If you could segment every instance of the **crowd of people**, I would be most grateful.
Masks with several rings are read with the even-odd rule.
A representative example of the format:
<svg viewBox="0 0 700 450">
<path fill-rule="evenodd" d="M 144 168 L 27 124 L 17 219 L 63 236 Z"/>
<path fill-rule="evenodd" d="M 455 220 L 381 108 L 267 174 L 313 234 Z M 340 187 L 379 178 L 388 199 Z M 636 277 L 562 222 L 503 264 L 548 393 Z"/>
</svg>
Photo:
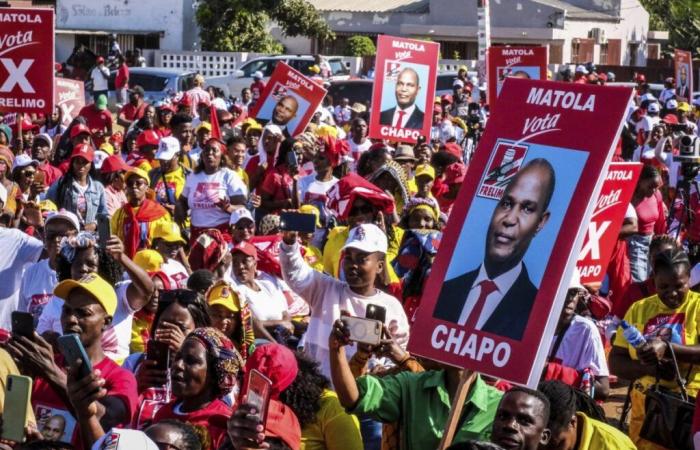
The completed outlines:
<svg viewBox="0 0 700 450">
<path fill-rule="evenodd" d="M 432 133 L 413 144 L 368 139 L 369 108 L 343 100 L 323 102 L 302 134 L 291 137 L 285 128 L 249 117 L 248 111 L 265 87 L 261 76 L 234 101 L 225 100 L 198 75 L 191 90 L 178 93 L 173 102 L 146 104 L 143 89 L 119 80 L 121 107 L 113 116 L 102 85 L 94 84 L 94 100 L 66 127 L 59 108 L 51 116 L 23 116 L 17 127 L 0 126 L 0 366 L 2 387 L 7 374 L 26 374 L 34 380 L 24 442 L 0 441 L 0 449 L 272 449 L 343 450 L 438 449 L 460 381 L 468 379 L 470 385 L 451 449 L 509 449 L 546 450 L 664 448 L 645 439 L 645 394 L 661 380 L 665 389 L 679 391 L 678 377 L 692 397 L 700 387 L 698 339 L 700 295 L 689 289 L 700 282 L 697 268 L 700 231 L 693 217 L 700 204 L 697 189 L 678 196 L 681 165 L 673 161 L 683 135 L 697 133 L 700 103 L 691 106 L 669 91 L 663 104 L 654 98 L 642 77 L 613 158 L 645 163 L 602 286 L 571 280 L 537 391 L 412 355 L 406 349 L 427 279 L 473 151 L 462 140 L 476 137 L 488 121 L 488 106 L 471 95 L 482 86 L 462 68 L 454 82 L 454 94 L 435 98 Z M 385 312 L 379 345 L 353 343 L 346 317 L 364 317 L 372 307 Z M 601 405 L 617 381 L 629 382 L 630 425 L 609 425 Z M 577 83 L 604 84 L 611 76 L 582 65 L 558 77 Z M 88 360 L 67 360 L 59 344 L 61 336 L 76 334 Z M 313 216 L 313 231 L 293 231 L 283 219 L 296 212 Z M 269 379 L 269 405 L 261 409 L 250 378 Z M 31 314 L 32 333 L 19 333 L 12 320 L 15 311 Z M 644 334 L 641 342 L 626 338 L 627 323 Z"/>
</svg>

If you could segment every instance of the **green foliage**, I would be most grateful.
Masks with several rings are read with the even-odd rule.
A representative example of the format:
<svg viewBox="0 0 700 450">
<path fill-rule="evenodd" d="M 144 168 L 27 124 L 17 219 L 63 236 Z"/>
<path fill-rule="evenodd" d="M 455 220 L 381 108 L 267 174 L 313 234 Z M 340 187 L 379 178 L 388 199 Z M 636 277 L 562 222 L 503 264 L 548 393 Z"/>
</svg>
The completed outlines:
<svg viewBox="0 0 700 450">
<path fill-rule="evenodd" d="M 700 51 L 700 3 L 696 0 L 639 0 L 650 15 L 650 30 L 667 30 L 669 34 L 668 48 L 665 50 L 676 48 L 690 50 L 694 52 Z"/>
<path fill-rule="evenodd" d="M 245 51 L 267 53 L 282 53 L 284 50 L 282 45 L 272 37 L 268 31 L 268 21 L 275 21 L 287 37 L 304 36 L 331 40 L 334 36 L 331 30 L 312 5 L 303 0 L 202 0 L 195 16 L 200 29 L 200 37 L 203 50 L 214 51 Z"/>
<path fill-rule="evenodd" d="M 347 43 L 344 51 L 345 56 L 353 56 L 357 57 L 368 56 L 374 56 L 376 53 L 376 48 L 373 42 L 369 37 L 361 35 L 357 35 L 351 37 L 347 39 Z"/>
</svg>

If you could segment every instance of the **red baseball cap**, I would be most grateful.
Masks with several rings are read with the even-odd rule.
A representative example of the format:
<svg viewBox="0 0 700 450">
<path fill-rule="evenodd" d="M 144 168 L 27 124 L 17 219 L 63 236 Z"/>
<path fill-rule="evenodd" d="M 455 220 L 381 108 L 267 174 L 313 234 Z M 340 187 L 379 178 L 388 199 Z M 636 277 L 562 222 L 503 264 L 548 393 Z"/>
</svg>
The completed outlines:
<svg viewBox="0 0 700 450">
<path fill-rule="evenodd" d="M 119 155 L 112 155 L 105 159 L 101 167 L 101 173 L 105 174 L 117 172 L 122 171 L 127 172 L 132 168 L 127 165 Z"/>
<path fill-rule="evenodd" d="M 240 252 L 244 254 L 252 257 L 257 258 L 257 249 L 254 245 L 247 241 L 242 241 L 233 245 L 231 249 L 231 253 Z"/>
<path fill-rule="evenodd" d="M 98 56 L 96 60 L 97 64 L 104 63 L 104 57 L 100 56 Z"/>
<path fill-rule="evenodd" d="M 677 116 L 674 114 L 669 113 L 663 117 L 663 122 L 667 124 L 677 125 L 679 123 L 678 120 Z"/>
<path fill-rule="evenodd" d="M 140 148 L 146 145 L 158 146 L 160 141 L 159 135 L 153 130 L 146 130 L 139 134 L 136 140 L 136 147 Z"/>
<path fill-rule="evenodd" d="M 94 150 L 92 146 L 88 144 L 79 144 L 73 148 L 70 158 L 71 160 L 76 157 L 81 157 L 85 159 L 90 162 L 92 162 L 94 158 Z"/>
<path fill-rule="evenodd" d="M 71 140 L 72 139 L 79 135 L 84 133 L 90 135 L 91 135 L 91 131 L 85 124 L 79 123 L 71 129 L 70 136 Z"/>
<path fill-rule="evenodd" d="M 644 74 L 637 74 L 635 78 L 635 80 L 637 83 L 641 83 L 646 82 L 646 78 Z"/>
</svg>

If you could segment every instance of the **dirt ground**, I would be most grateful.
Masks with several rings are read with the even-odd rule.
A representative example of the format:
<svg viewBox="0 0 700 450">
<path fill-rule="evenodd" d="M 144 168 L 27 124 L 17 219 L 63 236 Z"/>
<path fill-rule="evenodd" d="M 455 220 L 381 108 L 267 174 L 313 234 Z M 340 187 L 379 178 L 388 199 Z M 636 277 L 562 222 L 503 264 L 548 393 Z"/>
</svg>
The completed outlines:
<svg viewBox="0 0 700 450">
<path fill-rule="evenodd" d="M 610 394 L 607 401 L 602 405 L 609 423 L 614 426 L 617 427 L 627 393 L 629 384 L 625 381 L 620 380 L 611 386 Z"/>
</svg>

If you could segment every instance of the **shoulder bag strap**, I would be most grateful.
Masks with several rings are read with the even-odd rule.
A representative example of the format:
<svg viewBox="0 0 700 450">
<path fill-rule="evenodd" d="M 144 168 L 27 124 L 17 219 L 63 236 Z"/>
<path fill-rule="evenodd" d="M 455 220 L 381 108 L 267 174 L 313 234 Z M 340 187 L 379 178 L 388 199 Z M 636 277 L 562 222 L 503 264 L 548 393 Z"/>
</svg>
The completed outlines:
<svg viewBox="0 0 700 450">
<path fill-rule="evenodd" d="M 564 337 L 570 326 L 570 323 L 568 323 L 557 336 L 549 356 L 550 361 L 555 358 L 557 352 L 562 342 Z"/>
</svg>

